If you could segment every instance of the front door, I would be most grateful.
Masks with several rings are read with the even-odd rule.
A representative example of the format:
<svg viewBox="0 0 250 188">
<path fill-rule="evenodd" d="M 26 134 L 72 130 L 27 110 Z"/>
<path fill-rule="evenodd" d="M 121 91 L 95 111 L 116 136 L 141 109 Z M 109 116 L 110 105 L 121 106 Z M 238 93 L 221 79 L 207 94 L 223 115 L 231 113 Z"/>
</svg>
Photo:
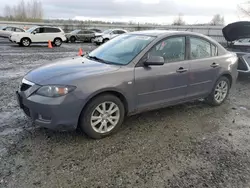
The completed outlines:
<svg viewBox="0 0 250 188">
<path fill-rule="evenodd" d="M 174 37 L 168 38 L 162 41 L 153 47 L 145 56 L 161 56 L 165 59 L 165 64 L 160 66 L 152 66 L 146 67 L 142 65 L 135 68 L 135 87 L 137 99 L 137 106 L 138 110 L 141 110 L 149 108 L 154 108 L 160 105 L 164 105 L 173 104 L 180 102 L 186 99 L 188 83 L 189 62 L 186 59 L 186 50 L 185 39 L 184 35 L 179 37 Z"/>
<path fill-rule="evenodd" d="M 48 41 L 46 36 L 45 29 L 46 28 L 41 27 L 36 29 L 35 28 L 35 32 L 32 32 L 30 36 L 32 42 L 43 42 Z"/>
<path fill-rule="evenodd" d="M 209 94 L 211 91 L 218 77 L 220 67 L 217 55 L 217 50 L 216 46 L 204 39 L 195 37 L 190 37 L 189 44 L 190 42 L 190 65 L 189 84 L 188 97 L 193 98 L 202 97 Z"/>
</svg>

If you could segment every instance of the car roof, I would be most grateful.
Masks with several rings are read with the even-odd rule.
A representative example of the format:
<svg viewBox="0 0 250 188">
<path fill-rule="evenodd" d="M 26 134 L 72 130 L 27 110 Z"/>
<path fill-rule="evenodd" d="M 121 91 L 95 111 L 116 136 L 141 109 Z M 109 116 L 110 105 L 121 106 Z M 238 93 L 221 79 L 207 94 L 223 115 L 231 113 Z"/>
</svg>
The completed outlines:
<svg viewBox="0 0 250 188">
<path fill-rule="evenodd" d="M 201 34 L 187 31 L 182 31 L 166 30 L 147 30 L 143 31 L 138 31 L 132 32 L 129 34 L 145 35 L 158 37 L 161 36 L 176 35 L 194 35 L 203 37 L 207 37 L 206 36 Z"/>
</svg>

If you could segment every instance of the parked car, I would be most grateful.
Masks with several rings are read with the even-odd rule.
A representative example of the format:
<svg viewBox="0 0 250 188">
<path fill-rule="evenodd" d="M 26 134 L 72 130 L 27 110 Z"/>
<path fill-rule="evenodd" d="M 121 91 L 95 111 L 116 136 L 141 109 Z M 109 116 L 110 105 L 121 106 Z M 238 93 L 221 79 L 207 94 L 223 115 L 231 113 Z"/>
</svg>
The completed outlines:
<svg viewBox="0 0 250 188">
<path fill-rule="evenodd" d="M 95 34 L 96 32 L 95 31 L 87 30 L 75 30 L 70 33 L 66 34 L 67 40 L 68 41 L 72 42 L 73 43 L 77 41 L 90 42 L 94 42 Z"/>
<path fill-rule="evenodd" d="M 14 33 L 9 37 L 10 41 L 19 44 L 20 46 L 24 46 L 26 47 L 30 46 L 31 43 L 48 43 L 49 39 L 55 46 L 61 46 L 62 42 L 66 41 L 66 37 L 64 32 L 61 28 L 57 27 L 43 26 L 35 26 L 25 31 L 27 32 L 19 33 Z"/>
<path fill-rule="evenodd" d="M 50 129 L 73 130 L 79 126 L 86 134 L 93 138 L 101 138 L 109 135 L 117 131 L 121 125 L 126 115 L 130 115 L 144 111 L 155 109 L 203 98 L 210 104 L 216 106 L 222 104 L 228 96 L 230 88 L 237 78 L 237 64 L 238 60 L 237 55 L 228 51 L 213 39 L 200 34 L 182 31 L 158 31 L 154 30 L 129 33 L 117 37 L 104 44 L 87 55 L 76 58 L 70 58 L 35 69 L 24 76 L 20 89 L 16 92 L 20 106 L 29 117 L 39 125 Z"/>
<path fill-rule="evenodd" d="M 25 30 L 21 28 L 12 26 L 3 26 L 1 27 L 0 28 L 0 37 L 5 38 L 9 38 L 10 35 L 14 32 L 25 32 Z"/>
<path fill-rule="evenodd" d="M 249 55 L 250 49 L 250 22 L 248 21 L 239 21 L 241 22 L 236 22 L 229 24 L 222 29 L 223 34 L 225 38 L 229 44 L 228 46 L 230 50 L 235 51 L 235 52 L 239 58 L 238 68 L 238 72 L 241 74 L 250 74 L 250 53 Z"/>
<path fill-rule="evenodd" d="M 99 45 L 106 42 L 111 39 L 117 36 L 128 32 L 128 31 L 121 29 L 111 29 L 107 30 L 102 33 L 97 34 L 95 39 L 94 40 L 94 44 L 95 42 L 98 46 Z"/>
</svg>

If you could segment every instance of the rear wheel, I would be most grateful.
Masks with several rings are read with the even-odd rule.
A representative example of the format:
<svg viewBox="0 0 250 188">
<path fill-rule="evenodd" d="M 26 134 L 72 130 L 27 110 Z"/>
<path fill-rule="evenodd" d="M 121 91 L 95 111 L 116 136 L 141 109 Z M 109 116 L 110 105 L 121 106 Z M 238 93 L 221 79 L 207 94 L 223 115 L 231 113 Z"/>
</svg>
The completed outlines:
<svg viewBox="0 0 250 188">
<path fill-rule="evenodd" d="M 62 42 L 62 39 L 58 38 L 55 38 L 53 43 L 55 43 L 53 44 L 57 47 L 61 46 Z"/>
<path fill-rule="evenodd" d="M 21 43 L 20 41 L 21 46 L 28 47 L 30 46 L 31 42 L 32 41 L 28 38 L 25 38 L 21 39 Z"/>
<path fill-rule="evenodd" d="M 206 100 L 210 105 L 217 106 L 221 105 L 227 98 L 228 96 L 231 84 L 228 78 L 223 76 L 224 77 L 219 78 L 216 83 L 211 93 L 207 98 Z"/>
<path fill-rule="evenodd" d="M 97 139 L 99 139 L 110 135 L 114 133 L 118 130 L 122 123 L 124 119 L 125 111 L 124 106 L 120 99 L 113 95 L 105 94 L 107 95 L 101 95 L 93 99 L 86 107 L 82 113 L 80 119 L 80 127 L 86 134 L 92 138 Z"/>
<path fill-rule="evenodd" d="M 70 36 L 70 42 L 75 43 L 76 41 L 76 37 L 72 36 L 71 38 Z"/>
</svg>

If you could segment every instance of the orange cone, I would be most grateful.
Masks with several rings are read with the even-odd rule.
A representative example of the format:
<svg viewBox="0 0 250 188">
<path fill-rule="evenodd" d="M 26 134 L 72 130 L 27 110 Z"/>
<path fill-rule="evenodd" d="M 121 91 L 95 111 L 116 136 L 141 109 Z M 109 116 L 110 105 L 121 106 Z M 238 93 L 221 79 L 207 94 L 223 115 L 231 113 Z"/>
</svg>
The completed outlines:
<svg viewBox="0 0 250 188">
<path fill-rule="evenodd" d="M 48 44 L 48 48 L 53 48 L 52 45 L 51 41 L 49 39 Z"/>
<path fill-rule="evenodd" d="M 79 48 L 78 56 L 79 54 L 79 56 L 83 56 L 83 52 L 82 48 Z"/>
</svg>

